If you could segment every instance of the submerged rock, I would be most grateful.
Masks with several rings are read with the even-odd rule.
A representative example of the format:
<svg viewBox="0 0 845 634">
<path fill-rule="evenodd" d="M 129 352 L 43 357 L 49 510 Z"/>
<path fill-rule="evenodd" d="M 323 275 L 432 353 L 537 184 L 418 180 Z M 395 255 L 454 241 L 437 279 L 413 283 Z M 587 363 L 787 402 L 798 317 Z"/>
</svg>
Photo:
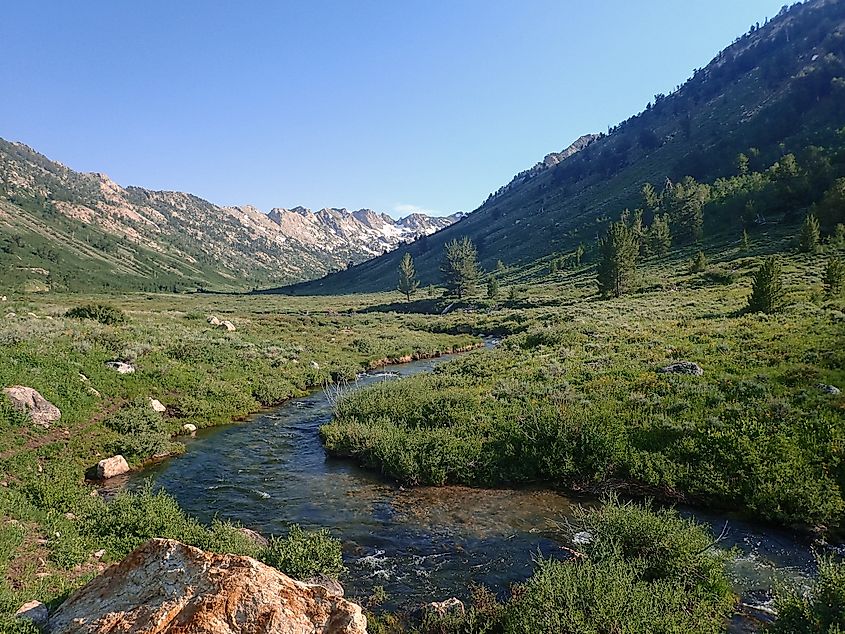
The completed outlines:
<svg viewBox="0 0 845 634">
<path fill-rule="evenodd" d="M 155 539 L 145 544 L 72 595 L 53 615 L 49 622 L 51 634 L 116 634 L 134 632 L 181 632 L 198 634 L 365 634 L 367 623 L 360 606 L 331 594 L 323 587 L 299 582 L 250 557 L 209 553 L 173 540 Z"/>
<path fill-rule="evenodd" d="M 48 622 L 48 609 L 46 605 L 37 600 L 33 600 L 24 604 L 16 611 L 15 616 L 18 619 L 31 621 L 34 625 L 40 629 L 45 629 Z"/>
<path fill-rule="evenodd" d="M 680 361 L 664 367 L 657 371 L 661 373 L 682 374 L 696 376 L 702 376 L 704 373 L 703 369 L 696 363 L 687 361 Z"/>
<path fill-rule="evenodd" d="M 101 460 L 97 465 L 97 478 L 103 480 L 127 473 L 130 469 L 128 463 L 122 455 L 115 456 Z"/>
<path fill-rule="evenodd" d="M 16 409 L 26 412 L 30 417 L 32 422 L 45 428 L 49 428 L 51 423 L 58 421 L 61 417 L 61 412 L 58 407 L 49 402 L 37 391 L 30 387 L 18 385 L 6 388 L 3 391 Z"/>
</svg>

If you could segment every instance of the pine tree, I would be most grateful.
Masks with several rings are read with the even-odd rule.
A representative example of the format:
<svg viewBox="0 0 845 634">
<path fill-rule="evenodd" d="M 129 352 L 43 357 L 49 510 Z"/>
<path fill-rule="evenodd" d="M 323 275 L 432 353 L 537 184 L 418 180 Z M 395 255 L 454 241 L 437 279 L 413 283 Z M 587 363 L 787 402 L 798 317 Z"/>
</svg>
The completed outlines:
<svg viewBox="0 0 845 634">
<path fill-rule="evenodd" d="M 838 248 L 842 248 L 845 247 L 845 224 L 838 223 L 835 228 L 831 241 L 834 246 Z"/>
<path fill-rule="evenodd" d="M 495 276 L 491 276 L 488 280 L 487 285 L 487 298 L 494 300 L 498 298 L 499 292 L 499 284 L 498 280 Z"/>
<path fill-rule="evenodd" d="M 746 253 L 750 250 L 750 243 L 748 234 L 747 230 L 743 229 L 740 248 L 741 252 Z"/>
<path fill-rule="evenodd" d="M 845 288 L 845 260 L 837 256 L 832 256 L 829 260 L 824 273 L 824 280 L 825 294 L 830 298 L 837 297 L 842 294 L 843 288 Z"/>
<path fill-rule="evenodd" d="M 585 253 L 585 248 L 583 244 L 579 243 L 574 252 L 574 256 L 576 267 L 580 267 L 582 262 L 583 257 Z"/>
<path fill-rule="evenodd" d="M 736 161 L 738 174 L 741 176 L 746 176 L 749 171 L 749 159 L 744 153 L 740 153 L 737 157 Z"/>
<path fill-rule="evenodd" d="M 406 296 L 408 302 L 410 301 L 411 295 L 414 294 L 419 286 L 419 282 L 416 278 L 415 269 L 412 256 L 407 251 L 403 256 L 399 266 L 399 277 L 397 289 Z"/>
<path fill-rule="evenodd" d="M 504 273 L 507 269 L 506 265 L 505 265 L 501 259 L 498 259 L 496 265 L 496 272 L 502 274 L 500 273 Z"/>
<path fill-rule="evenodd" d="M 784 291 L 782 277 L 782 263 L 777 255 L 766 258 L 758 271 L 754 274 L 752 282 L 752 292 L 748 302 L 748 310 L 752 312 L 760 312 L 771 313 L 780 309 L 784 302 Z"/>
<path fill-rule="evenodd" d="M 550 261 L 549 266 L 549 273 L 552 274 L 557 272 L 559 267 L 559 263 L 557 259 L 558 258 L 554 258 Z"/>
<path fill-rule="evenodd" d="M 477 285 L 480 272 L 477 260 L 477 251 L 472 242 L 467 236 L 459 240 L 453 240 L 445 245 L 444 256 L 441 265 L 441 270 L 447 290 L 457 295 L 458 300 L 474 293 Z"/>
<path fill-rule="evenodd" d="M 647 240 L 650 252 L 662 256 L 670 251 L 672 238 L 668 222 L 665 215 L 656 216 L 649 229 L 647 236 Z"/>
<path fill-rule="evenodd" d="M 815 253 L 818 251 L 820 238 L 820 229 L 818 220 L 814 214 L 810 214 L 806 216 L 799 235 L 799 251 L 807 253 Z"/>
<path fill-rule="evenodd" d="M 699 251 L 694 259 L 690 263 L 690 273 L 702 272 L 706 269 L 708 262 L 707 258 L 703 251 Z"/>
<path fill-rule="evenodd" d="M 620 222 L 611 224 L 605 237 L 600 240 L 599 245 L 600 260 L 597 271 L 597 281 L 601 295 L 619 297 L 632 286 L 636 271 L 636 262 L 639 251 L 639 244 L 632 230 Z"/>
<path fill-rule="evenodd" d="M 658 208 L 660 204 L 660 199 L 652 184 L 647 182 L 643 186 L 641 191 L 643 206 L 646 211 L 655 212 Z"/>
</svg>

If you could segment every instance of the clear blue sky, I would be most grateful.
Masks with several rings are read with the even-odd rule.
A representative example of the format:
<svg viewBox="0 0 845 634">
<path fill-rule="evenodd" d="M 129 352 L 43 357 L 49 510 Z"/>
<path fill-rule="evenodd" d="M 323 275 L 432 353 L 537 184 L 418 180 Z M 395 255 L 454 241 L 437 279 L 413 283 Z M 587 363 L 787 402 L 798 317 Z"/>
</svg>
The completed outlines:
<svg viewBox="0 0 845 634">
<path fill-rule="evenodd" d="M 534 0 L 527 2 L 484 0 L 286 2 L 201 0 L 31 0 L 5 3 L 3 10 L 2 98 L 0 102 L 0 137 L 23 142 L 77 170 L 105 172 L 120 184 L 187 191 L 221 204 L 252 203 L 265 210 L 282 205 L 369 207 L 395 215 L 417 208 L 444 213 L 472 209 L 513 175 L 585 133 L 601 131 L 640 110 L 658 92 L 668 92 L 753 23 L 776 14 L 784 0 L 597 0 Z"/>
</svg>

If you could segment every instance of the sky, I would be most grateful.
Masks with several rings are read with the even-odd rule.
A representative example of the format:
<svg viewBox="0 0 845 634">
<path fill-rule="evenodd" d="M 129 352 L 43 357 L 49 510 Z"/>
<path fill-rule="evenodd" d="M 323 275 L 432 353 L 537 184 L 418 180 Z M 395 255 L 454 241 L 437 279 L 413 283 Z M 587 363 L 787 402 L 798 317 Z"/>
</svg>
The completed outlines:
<svg viewBox="0 0 845 634">
<path fill-rule="evenodd" d="M 292 206 L 370 208 L 398 217 L 417 210 L 439 215 L 472 210 L 510 178 L 585 133 L 600 132 L 640 111 L 656 93 L 669 92 L 756 22 L 775 15 L 785 0 L 594 0 L 531 0 L 383 0 L 274 2 L 270 0 L 29 0 L 5 3 L 3 10 L 3 54 L 0 58 L 0 137 L 22 142 L 76 170 L 104 172 L 120 184 L 190 192 L 221 205 L 252 204 L 264 210 Z"/>
</svg>

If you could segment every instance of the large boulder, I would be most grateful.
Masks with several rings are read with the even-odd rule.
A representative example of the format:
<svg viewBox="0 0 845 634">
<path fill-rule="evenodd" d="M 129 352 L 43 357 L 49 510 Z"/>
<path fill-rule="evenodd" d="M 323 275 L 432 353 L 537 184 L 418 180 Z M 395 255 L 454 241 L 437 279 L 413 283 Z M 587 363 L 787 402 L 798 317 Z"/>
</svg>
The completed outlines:
<svg viewBox="0 0 845 634">
<path fill-rule="evenodd" d="M 299 582 L 250 557 L 208 553 L 173 540 L 155 539 L 145 544 L 75 593 L 60 606 L 49 621 L 51 634 L 117 634 L 133 632 L 177 632 L 197 634 L 366 634 L 366 621 L 360 606 L 333 595 L 323 587 Z"/>
<path fill-rule="evenodd" d="M 33 423 L 48 428 L 50 424 L 61 419 L 61 414 L 60 409 L 48 401 L 37 391 L 30 387 L 18 385 L 6 388 L 3 391 L 10 400 L 15 408 L 28 413 Z"/>
<path fill-rule="evenodd" d="M 115 456 L 101 460 L 97 465 L 97 478 L 103 480 L 128 473 L 130 469 L 126 459 L 120 454 Z"/>
<path fill-rule="evenodd" d="M 220 322 L 220 323 L 217 327 L 220 329 L 225 330 L 229 332 L 233 332 L 237 330 L 235 326 L 231 321 L 225 320 Z"/>
</svg>

